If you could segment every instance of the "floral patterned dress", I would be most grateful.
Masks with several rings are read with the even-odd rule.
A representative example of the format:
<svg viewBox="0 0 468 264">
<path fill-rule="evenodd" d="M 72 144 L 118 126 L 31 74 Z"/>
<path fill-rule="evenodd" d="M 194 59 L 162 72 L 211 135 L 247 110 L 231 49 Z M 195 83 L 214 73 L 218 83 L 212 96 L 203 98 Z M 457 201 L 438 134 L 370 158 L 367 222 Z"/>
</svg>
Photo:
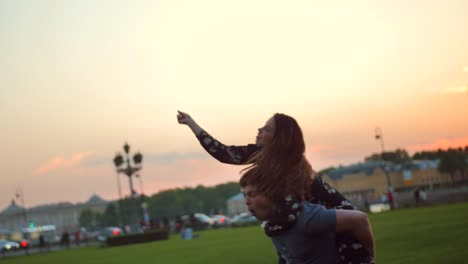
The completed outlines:
<svg viewBox="0 0 468 264">
<path fill-rule="evenodd" d="M 247 163 L 250 156 L 261 149 L 261 145 L 252 144 L 241 146 L 226 146 L 215 139 L 204 130 L 196 136 L 200 143 L 207 152 L 216 159 L 223 163 L 241 165 Z M 269 221 L 262 223 L 265 233 L 269 236 L 273 236 L 278 235 L 287 230 L 294 225 L 297 216 L 301 212 L 302 208 L 293 197 L 287 196 L 277 206 L 275 217 Z M 356 210 L 357 208 L 348 200 L 336 190 L 326 183 L 322 181 L 321 177 L 316 177 L 310 187 L 310 202 L 323 205 L 327 208 Z M 373 259 L 359 242 L 350 233 L 338 233 L 336 236 L 336 243 L 340 258 L 342 263 L 347 263 L 351 264 L 358 263 L 374 263 Z M 287 263 L 284 259 L 279 256 L 279 263 Z"/>
</svg>

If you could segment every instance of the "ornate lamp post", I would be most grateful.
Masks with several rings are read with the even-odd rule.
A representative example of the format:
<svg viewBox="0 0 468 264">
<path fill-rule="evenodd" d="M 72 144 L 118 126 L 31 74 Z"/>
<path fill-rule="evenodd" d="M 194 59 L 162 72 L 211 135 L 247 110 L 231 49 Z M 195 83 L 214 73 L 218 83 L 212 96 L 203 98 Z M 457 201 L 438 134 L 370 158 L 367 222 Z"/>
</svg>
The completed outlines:
<svg viewBox="0 0 468 264">
<path fill-rule="evenodd" d="M 144 194 L 143 187 L 143 183 L 141 175 L 137 174 L 134 176 L 139 179 L 140 187 L 140 195 L 143 195 Z"/>
<path fill-rule="evenodd" d="M 117 173 L 122 173 L 126 175 L 129 179 L 130 193 L 130 198 L 132 201 L 136 194 L 136 192 L 133 186 L 132 176 L 137 172 L 142 169 L 142 164 L 143 155 L 138 152 L 134 154 L 132 159 L 133 161 L 133 165 L 130 158 L 130 147 L 127 142 L 123 147 L 125 154 L 125 156 L 119 153 L 117 153 L 113 160 L 116 167 Z M 135 224 L 134 222 L 135 212 L 131 214 L 131 224 Z M 135 211 L 135 206 L 133 200 L 132 202 L 131 211 Z M 120 183 L 119 185 L 119 192 L 120 190 Z"/>
<path fill-rule="evenodd" d="M 22 189 L 19 187 L 18 187 L 15 194 L 17 200 L 21 198 L 21 202 L 23 207 L 23 212 L 24 224 L 27 228 L 28 226 L 27 211 L 24 200 L 24 195 Z"/>
<path fill-rule="evenodd" d="M 136 192 L 133 187 L 132 176 L 138 171 L 142 169 L 142 165 L 141 165 L 143 157 L 141 153 L 136 153 L 133 157 L 133 163 L 134 165 L 131 164 L 129 150 L 130 152 L 130 146 L 126 142 L 124 146 L 125 156 L 125 161 L 123 156 L 119 153 L 114 157 L 114 163 L 116 167 L 118 173 L 124 173 L 129 179 L 130 193 L 132 197 L 136 194 Z M 121 166 L 125 163 L 127 163 L 126 164 L 125 168 Z"/>
</svg>

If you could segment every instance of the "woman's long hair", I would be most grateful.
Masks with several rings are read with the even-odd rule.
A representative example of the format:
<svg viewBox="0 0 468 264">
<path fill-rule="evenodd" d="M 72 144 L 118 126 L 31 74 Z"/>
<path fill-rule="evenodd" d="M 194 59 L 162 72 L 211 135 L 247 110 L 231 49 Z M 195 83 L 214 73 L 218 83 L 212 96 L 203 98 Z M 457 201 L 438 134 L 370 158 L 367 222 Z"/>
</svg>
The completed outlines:
<svg viewBox="0 0 468 264">
<path fill-rule="evenodd" d="M 262 150 L 253 155 L 250 159 L 252 165 L 243 170 L 244 173 L 241 179 L 241 186 L 251 184 L 256 186 L 257 190 L 273 200 L 278 200 L 288 195 L 293 195 L 297 199 L 302 200 L 307 199 L 308 193 L 312 179 L 313 171 L 311 166 L 305 157 L 305 144 L 302 132 L 296 120 L 288 115 L 276 113 L 274 116 L 275 126 L 274 136 L 271 142 L 263 146 Z"/>
</svg>

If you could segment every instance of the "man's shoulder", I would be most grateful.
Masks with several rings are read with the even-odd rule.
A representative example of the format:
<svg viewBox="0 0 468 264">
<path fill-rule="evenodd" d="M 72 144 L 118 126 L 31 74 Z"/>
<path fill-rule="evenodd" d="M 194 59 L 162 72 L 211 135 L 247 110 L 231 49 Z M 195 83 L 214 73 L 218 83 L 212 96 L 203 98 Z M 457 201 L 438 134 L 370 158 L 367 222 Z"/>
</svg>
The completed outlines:
<svg viewBox="0 0 468 264">
<path fill-rule="evenodd" d="M 328 209 L 322 205 L 308 202 L 304 202 L 303 204 L 303 208 L 300 219 L 304 224 L 311 224 L 309 223 L 314 222 L 318 221 L 320 222 L 327 221 L 332 221 L 336 217 L 336 213 L 335 209 Z"/>
<path fill-rule="evenodd" d="M 330 210 L 332 209 L 328 209 L 324 206 L 320 204 L 311 203 L 311 202 L 306 201 L 304 202 L 303 203 L 303 212 L 312 212 L 326 210 Z"/>
</svg>

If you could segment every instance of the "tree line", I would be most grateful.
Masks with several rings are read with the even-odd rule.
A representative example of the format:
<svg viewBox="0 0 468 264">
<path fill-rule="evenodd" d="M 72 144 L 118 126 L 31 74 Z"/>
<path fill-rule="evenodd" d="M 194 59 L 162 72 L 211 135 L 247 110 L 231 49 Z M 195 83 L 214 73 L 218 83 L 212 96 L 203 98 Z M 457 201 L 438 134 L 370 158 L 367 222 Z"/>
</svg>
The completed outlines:
<svg viewBox="0 0 468 264">
<path fill-rule="evenodd" d="M 99 213 L 89 209 L 83 209 L 80 214 L 79 219 L 80 225 L 91 230 L 96 230 L 106 226 L 121 226 L 126 223 L 130 223 L 130 215 L 135 214 L 139 216 L 143 215 L 142 203 L 146 203 L 149 216 L 156 221 L 165 217 L 172 219 L 179 215 L 183 215 L 192 213 L 217 214 L 226 212 L 226 202 L 230 197 L 239 193 L 240 189 L 238 182 L 231 182 L 211 187 L 207 187 L 200 185 L 195 187 L 179 188 L 162 191 L 149 197 L 144 195 L 132 199 L 128 198 L 109 203 L 103 213 Z"/>
</svg>

